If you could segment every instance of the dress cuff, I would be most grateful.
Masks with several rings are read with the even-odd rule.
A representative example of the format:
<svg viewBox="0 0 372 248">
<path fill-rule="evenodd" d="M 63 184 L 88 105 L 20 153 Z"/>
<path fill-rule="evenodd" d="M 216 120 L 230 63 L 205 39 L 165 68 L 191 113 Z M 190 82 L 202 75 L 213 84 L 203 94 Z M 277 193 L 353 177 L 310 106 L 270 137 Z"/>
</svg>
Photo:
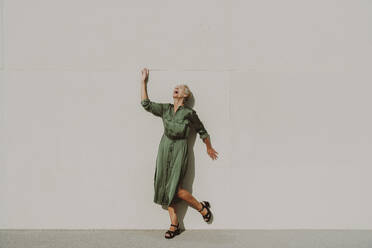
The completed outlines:
<svg viewBox="0 0 372 248">
<path fill-rule="evenodd" d="M 148 99 L 143 99 L 145 100 L 141 100 L 141 105 L 144 106 L 149 105 L 147 104 L 151 101 Z"/>
<path fill-rule="evenodd" d="M 200 138 L 203 140 L 211 135 L 207 134 L 209 133 L 205 133 L 201 135 L 200 134 Z"/>
</svg>

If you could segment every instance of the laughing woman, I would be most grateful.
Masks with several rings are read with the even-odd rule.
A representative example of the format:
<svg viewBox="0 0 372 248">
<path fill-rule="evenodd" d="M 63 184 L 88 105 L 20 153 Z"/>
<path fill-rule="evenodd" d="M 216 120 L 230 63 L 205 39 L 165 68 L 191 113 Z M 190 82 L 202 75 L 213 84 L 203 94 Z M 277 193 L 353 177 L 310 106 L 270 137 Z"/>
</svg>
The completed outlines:
<svg viewBox="0 0 372 248">
<path fill-rule="evenodd" d="M 189 136 L 191 128 L 195 130 L 206 145 L 207 153 L 213 160 L 217 159 L 217 153 L 212 147 L 210 142 L 209 135 L 199 118 L 195 110 L 185 105 L 185 102 L 190 98 L 191 93 L 187 85 L 178 85 L 174 88 L 173 95 L 174 103 L 157 103 L 149 100 L 147 93 L 147 86 L 149 71 L 146 67 L 142 70 L 141 89 L 141 104 L 145 110 L 163 119 L 164 132 L 161 138 L 156 159 L 156 166 L 154 176 L 154 197 L 153 201 L 158 204 L 167 206 L 171 222 L 171 227 L 165 232 L 165 238 L 172 238 L 180 233 L 179 222 L 176 214 L 175 203 L 184 200 L 195 209 L 200 212 L 205 222 L 209 222 L 212 214 L 210 210 L 210 205 L 208 201 L 204 201 L 200 202 L 196 199 L 185 189 L 181 187 L 187 169 L 188 159 L 188 146 L 187 139 Z"/>
</svg>

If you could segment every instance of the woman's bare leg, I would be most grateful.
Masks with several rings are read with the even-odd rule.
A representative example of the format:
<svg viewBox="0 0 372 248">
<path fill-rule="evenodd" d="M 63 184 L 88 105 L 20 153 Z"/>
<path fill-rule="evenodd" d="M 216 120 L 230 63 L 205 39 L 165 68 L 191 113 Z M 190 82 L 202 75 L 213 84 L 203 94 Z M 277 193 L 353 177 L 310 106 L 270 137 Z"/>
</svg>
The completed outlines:
<svg viewBox="0 0 372 248">
<path fill-rule="evenodd" d="M 179 186 L 178 189 L 177 196 L 183 200 L 184 200 L 189 204 L 195 209 L 199 211 L 202 207 L 202 205 L 196 198 L 192 196 L 190 192 L 189 192 L 185 189 L 184 189 Z M 207 210 L 204 208 L 202 212 L 199 212 L 203 215 L 207 214 Z"/>
<path fill-rule="evenodd" d="M 178 220 L 176 212 L 175 204 L 173 202 L 169 207 L 168 205 L 168 210 L 170 218 L 172 224 L 176 225 L 178 224 Z M 170 225 L 169 230 L 173 231 L 177 229 L 175 228 L 177 227 L 171 226 Z M 171 235 L 167 234 L 165 235 L 169 236 Z"/>
</svg>

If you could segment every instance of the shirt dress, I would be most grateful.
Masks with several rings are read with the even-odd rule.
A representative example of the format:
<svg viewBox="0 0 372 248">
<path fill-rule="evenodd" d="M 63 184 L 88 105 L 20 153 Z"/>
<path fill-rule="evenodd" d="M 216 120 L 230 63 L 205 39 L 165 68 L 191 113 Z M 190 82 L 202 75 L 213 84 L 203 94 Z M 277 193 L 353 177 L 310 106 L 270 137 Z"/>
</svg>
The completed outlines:
<svg viewBox="0 0 372 248">
<path fill-rule="evenodd" d="M 210 136 L 200 120 L 195 110 L 186 106 L 179 106 L 176 112 L 174 112 L 174 105 L 170 103 L 160 103 L 154 102 L 148 99 L 143 99 L 141 104 L 145 110 L 157 116 L 162 118 L 164 129 L 158 148 L 154 178 L 154 195 L 153 202 L 162 205 L 168 206 L 172 203 L 179 202 L 181 199 L 177 197 L 177 192 L 178 188 L 185 176 L 188 163 L 188 144 L 187 139 L 189 136 L 191 128 L 197 132 L 202 140 Z"/>
</svg>

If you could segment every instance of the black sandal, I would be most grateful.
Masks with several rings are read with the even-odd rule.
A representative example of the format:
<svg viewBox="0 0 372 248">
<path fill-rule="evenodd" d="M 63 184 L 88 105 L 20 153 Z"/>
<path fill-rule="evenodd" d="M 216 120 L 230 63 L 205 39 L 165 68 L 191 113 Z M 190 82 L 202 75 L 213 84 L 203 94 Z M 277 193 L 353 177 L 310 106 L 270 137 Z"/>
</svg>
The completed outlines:
<svg viewBox="0 0 372 248">
<path fill-rule="evenodd" d="M 210 205 L 208 201 L 204 201 L 200 202 L 202 204 L 202 206 L 201 210 L 197 210 L 200 212 L 202 212 L 205 207 L 207 210 L 207 214 L 203 215 L 202 215 L 205 222 L 209 222 L 211 217 L 211 212 L 209 208 L 210 208 Z"/>
<path fill-rule="evenodd" d="M 171 230 L 167 230 L 165 234 L 169 234 L 169 236 L 165 235 L 165 238 L 170 239 L 179 234 L 180 234 L 179 222 L 177 225 L 171 224 L 171 226 L 173 226 L 177 228 L 177 229 L 173 231 Z"/>
</svg>

